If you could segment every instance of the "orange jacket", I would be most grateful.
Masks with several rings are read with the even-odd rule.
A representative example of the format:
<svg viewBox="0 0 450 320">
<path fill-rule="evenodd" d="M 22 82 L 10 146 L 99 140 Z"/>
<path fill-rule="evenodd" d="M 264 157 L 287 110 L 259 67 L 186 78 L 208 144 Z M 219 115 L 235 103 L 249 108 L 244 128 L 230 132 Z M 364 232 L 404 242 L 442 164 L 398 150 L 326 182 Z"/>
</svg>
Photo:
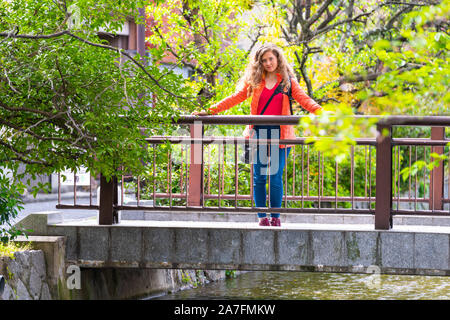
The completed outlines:
<svg viewBox="0 0 450 320">
<path fill-rule="evenodd" d="M 322 108 L 303 91 L 297 81 L 292 78 L 291 80 L 292 96 L 304 109 L 315 114 Z M 248 98 L 247 93 L 248 85 L 245 85 L 243 89 L 224 99 L 209 109 L 210 114 L 215 114 L 227 110 L 236 105 L 244 101 Z M 265 86 L 264 76 L 259 86 L 253 90 L 251 105 L 251 115 L 258 115 L 257 110 L 260 96 Z M 280 125 L 280 139 L 291 139 L 295 138 L 294 127 L 291 125 Z M 282 111 L 281 115 L 290 115 L 290 107 L 288 95 L 283 95 L 282 106 Z M 243 134 L 248 139 L 250 131 L 253 127 L 253 125 L 247 127 Z M 281 74 L 277 73 L 277 80 L 276 87 L 282 80 Z M 284 147 L 284 145 L 280 145 L 280 147 Z"/>
</svg>

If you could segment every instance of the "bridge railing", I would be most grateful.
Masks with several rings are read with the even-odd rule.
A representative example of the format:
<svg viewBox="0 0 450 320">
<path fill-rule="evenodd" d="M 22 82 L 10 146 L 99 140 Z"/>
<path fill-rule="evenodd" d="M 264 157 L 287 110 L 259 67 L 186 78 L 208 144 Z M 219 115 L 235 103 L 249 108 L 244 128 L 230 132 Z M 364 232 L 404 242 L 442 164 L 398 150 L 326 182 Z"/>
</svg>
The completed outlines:
<svg viewBox="0 0 450 320">
<path fill-rule="evenodd" d="M 99 209 L 99 224 L 112 224 L 118 221 L 117 211 L 122 210 L 171 211 L 201 211 L 216 214 L 222 212 L 277 212 L 289 214 L 320 213 L 375 214 L 375 229 L 392 229 L 392 216 L 396 214 L 421 215 L 450 215 L 450 199 L 444 190 L 450 187 L 450 171 L 448 159 L 439 162 L 439 166 L 432 168 L 425 166 L 434 159 L 435 154 L 449 154 L 447 146 L 450 141 L 445 138 L 445 127 L 450 126 L 450 117 L 407 117 L 401 116 L 377 117 L 377 137 L 356 139 L 356 145 L 350 147 L 348 157 L 339 163 L 314 150 L 303 137 L 275 142 L 270 140 L 246 140 L 241 136 L 213 136 L 205 134 L 205 126 L 230 125 L 296 125 L 302 116 L 210 116 L 204 117 L 186 116 L 173 123 L 187 128 L 182 136 L 148 137 L 149 151 L 153 153 L 153 162 L 148 164 L 148 174 L 140 177 L 119 176 L 108 182 L 102 176 L 100 180 L 99 204 L 77 205 L 75 187 L 73 204 L 58 204 L 57 208 L 63 209 L 74 208 Z M 253 166 L 242 162 L 243 146 L 245 142 L 256 143 L 276 143 L 292 145 L 291 152 L 286 161 L 286 167 L 283 179 L 284 195 L 281 208 L 271 208 L 269 200 L 267 208 L 256 208 L 253 198 Z M 396 137 L 393 133 L 398 126 L 431 127 L 431 136 L 418 138 Z M 127 194 L 131 189 L 134 199 L 127 202 Z"/>
</svg>

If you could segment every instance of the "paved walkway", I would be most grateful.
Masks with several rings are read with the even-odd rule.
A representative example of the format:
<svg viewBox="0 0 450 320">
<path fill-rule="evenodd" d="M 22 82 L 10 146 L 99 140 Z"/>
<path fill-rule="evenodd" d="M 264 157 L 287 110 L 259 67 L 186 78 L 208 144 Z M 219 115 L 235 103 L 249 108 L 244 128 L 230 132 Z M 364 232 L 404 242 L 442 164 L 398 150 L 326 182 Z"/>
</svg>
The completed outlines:
<svg viewBox="0 0 450 320">
<path fill-rule="evenodd" d="M 262 230 L 266 229 L 275 230 L 316 230 L 339 231 L 374 231 L 374 225 L 370 224 L 344 224 L 332 223 L 328 224 L 322 223 L 283 223 L 281 227 L 261 227 L 255 222 L 226 222 L 204 221 L 163 221 L 121 220 L 119 224 L 114 225 L 119 227 L 155 227 L 168 228 L 219 229 L 247 229 Z M 400 225 L 396 224 L 391 230 L 397 232 L 431 233 L 450 234 L 450 226 L 434 226 L 412 225 Z M 73 220 L 68 221 L 64 219 L 64 221 L 56 225 L 77 226 L 98 226 L 96 215 L 87 219 Z"/>
<path fill-rule="evenodd" d="M 37 198 L 29 197 L 24 199 L 25 202 L 22 209 L 16 218 L 12 220 L 12 224 L 16 223 L 32 213 L 47 211 L 58 211 L 63 213 L 64 217 L 64 221 L 77 220 L 95 217 L 97 217 L 97 210 L 61 210 L 55 209 L 58 202 L 57 194 L 52 194 L 46 195 L 42 194 L 38 194 Z M 80 194 L 78 200 L 78 204 L 89 204 L 89 196 L 84 194 Z M 62 203 L 69 203 L 69 199 L 73 199 L 73 193 L 69 193 L 71 194 L 62 195 Z M 96 198 L 93 198 L 92 202 L 96 203 Z"/>
<path fill-rule="evenodd" d="M 135 226 L 194 228 L 235 229 L 253 229 L 308 230 L 364 231 L 374 231 L 373 216 L 367 215 L 335 214 L 320 214 L 282 215 L 282 227 L 258 227 L 254 214 L 244 213 L 228 213 L 222 214 L 183 212 L 171 212 L 173 213 L 126 211 L 121 214 L 121 220 L 118 226 L 131 227 Z M 62 225 L 98 226 L 98 210 L 71 209 L 56 210 L 57 194 L 38 195 L 38 199 L 29 198 L 13 223 L 16 223 L 32 213 L 47 211 L 57 211 L 62 213 Z M 450 234 L 450 214 L 449 217 L 403 216 L 394 216 L 393 231 L 404 232 L 418 232 Z M 89 204 L 89 194 L 79 194 L 77 200 L 78 204 Z M 74 193 L 62 194 L 62 203 L 70 203 Z M 92 203 L 97 203 L 96 198 L 92 198 Z"/>
</svg>

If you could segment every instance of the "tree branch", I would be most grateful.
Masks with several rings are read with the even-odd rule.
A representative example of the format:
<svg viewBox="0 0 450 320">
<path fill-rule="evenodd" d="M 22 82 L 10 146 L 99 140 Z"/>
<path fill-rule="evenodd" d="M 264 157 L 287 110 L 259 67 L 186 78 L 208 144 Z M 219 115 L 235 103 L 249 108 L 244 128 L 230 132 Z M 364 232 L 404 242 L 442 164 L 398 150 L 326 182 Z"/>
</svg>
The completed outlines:
<svg viewBox="0 0 450 320">
<path fill-rule="evenodd" d="M 59 137 L 47 137 L 39 135 L 34 132 L 29 129 L 31 128 L 23 128 L 3 119 L 0 119 L 0 124 L 2 124 L 17 131 L 29 134 L 37 139 L 41 141 L 60 141 L 69 143 L 73 142 L 71 140 Z"/>
<path fill-rule="evenodd" d="M 17 34 L 13 34 L 12 32 L 8 33 L 0 32 L 0 37 L 12 38 L 27 39 L 37 40 L 38 39 L 50 39 L 60 37 L 66 34 L 67 34 L 71 33 L 67 30 L 47 35 L 37 35 Z"/>
<path fill-rule="evenodd" d="M 301 59 L 297 51 L 295 51 L 295 55 L 300 66 L 299 68 L 303 79 L 304 80 L 307 87 L 308 95 L 313 98 L 313 91 L 311 81 L 308 76 L 307 73 L 305 66 L 306 58 L 307 57 L 309 48 L 308 48 L 306 44 L 303 50 L 303 54 Z"/>
<path fill-rule="evenodd" d="M 350 35 L 351 27 L 351 23 L 348 23 L 346 26 L 346 30 L 340 41 L 339 46 L 339 51 L 343 51 L 345 43 L 347 39 Z M 348 6 L 346 10 L 346 12 L 348 19 L 352 19 L 353 17 L 354 0 L 350 0 Z"/>
<path fill-rule="evenodd" d="M 170 53 L 172 53 L 174 57 L 176 57 L 183 65 L 192 69 L 199 73 L 204 73 L 202 69 L 194 65 L 187 62 L 177 54 L 170 44 L 164 38 L 159 30 L 159 28 L 155 26 L 154 27 L 156 32 L 162 41 L 164 41 Z"/>
<path fill-rule="evenodd" d="M 38 109 L 33 109 L 24 107 L 16 108 L 10 107 L 0 101 L 0 107 L 1 107 L 9 111 L 16 112 L 29 112 L 44 115 L 42 116 L 50 117 L 54 115 L 54 114 L 50 112 L 46 112 Z"/>
<path fill-rule="evenodd" d="M 43 161 L 31 160 L 27 159 L 26 156 L 31 150 L 27 150 L 24 152 L 22 152 L 18 150 L 14 147 L 0 140 L 0 145 L 1 145 L 12 151 L 16 157 L 17 158 L 10 158 L 7 160 L 16 160 L 29 164 L 35 164 L 47 166 L 51 165 L 47 162 Z"/>
<path fill-rule="evenodd" d="M 319 30 L 316 30 L 313 34 L 313 38 L 315 38 L 320 35 L 329 31 L 343 24 L 354 22 L 361 18 L 362 17 L 371 15 L 375 10 L 375 9 L 369 12 L 360 14 L 357 16 L 353 18 L 349 19 L 345 19 L 323 28 Z"/>
<path fill-rule="evenodd" d="M 341 9 L 340 5 L 342 4 L 342 0 L 338 5 L 336 10 L 325 19 L 324 20 L 317 28 L 318 29 L 320 29 L 324 27 L 329 23 L 334 20 L 337 15 L 338 15 L 340 11 L 341 13 Z M 349 6 L 351 5 L 350 3 Z"/>
<path fill-rule="evenodd" d="M 419 3 L 413 3 L 397 1 L 388 1 L 383 5 L 392 5 L 392 4 L 396 5 L 400 5 L 417 6 L 424 6 L 437 5 L 441 2 L 439 1 L 434 1 L 436 2 L 430 1 L 430 3 L 423 4 Z"/>
<path fill-rule="evenodd" d="M 82 42 L 95 47 L 98 47 L 115 51 L 127 57 L 140 69 L 163 91 L 176 98 L 181 99 L 189 100 L 193 98 L 180 96 L 173 93 L 165 88 L 148 72 L 144 66 L 135 59 L 128 53 L 123 49 L 110 46 L 91 42 L 87 40 L 77 36 L 69 32 L 66 34 L 81 41 Z"/>
<path fill-rule="evenodd" d="M 306 28 L 308 28 L 318 20 L 326 10 L 333 1 L 334 0 L 326 0 L 322 5 L 310 19 L 306 20 L 305 25 Z"/>
<path fill-rule="evenodd" d="M 92 42 L 76 35 L 67 30 L 65 30 L 60 32 L 48 35 L 30 35 L 18 34 L 4 33 L 0 33 L 0 37 L 9 37 L 23 39 L 31 39 L 35 40 L 40 39 L 50 39 L 60 37 L 64 35 L 67 35 L 91 46 L 97 47 L 114 51 L 118 53 L 127 57 L 153 81 L 161 90 L 174 97 L 180 99 L 187 100 L 194 104 L 196 103 L 191 100 L 196 99 L 192 97 L 184 97 L 173 93 L 162 86 L 146 69 L 146 68 L 123 49 L 114 47 L 107 45 Z"/>
<path fill-rule="evenodd" d="M 325 83 L 316 89 L 318 91 L 329 85 L 337 82 L 340 85 L 347 83 L 353 83 L 367 81 L 373 81 L 382 75 L 391 72 L 395 70 L 389 70 L 388 70 L 383 72 L 373 72 L 366 74 L 358 74 L 350 76 L 345 77 L 341 77 L 335 80 L 330 81 Z M 397 69 L 396 70 L 400 73 L 406 72 L 415 69 L 419 69 L 425 65 L 419 64 L 414 64 L 410 63 L 405 66 Z"/>
</svg>

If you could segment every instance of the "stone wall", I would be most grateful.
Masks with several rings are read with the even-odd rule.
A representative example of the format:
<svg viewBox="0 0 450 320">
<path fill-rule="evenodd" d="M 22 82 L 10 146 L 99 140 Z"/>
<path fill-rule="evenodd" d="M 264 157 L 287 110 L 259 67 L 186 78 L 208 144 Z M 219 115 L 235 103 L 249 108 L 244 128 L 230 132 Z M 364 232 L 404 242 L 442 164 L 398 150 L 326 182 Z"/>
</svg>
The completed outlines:
<svg viewBox="0 0 450 320">
<path fill-rule="evenodd" d="M 6 282 L 4 290 L 0 296 L 0 300 L 81 300 L 116 299 L 136 299 L 165 294 L 192 288 L 225 278 L 225 270 L 193 270 L 171 269 L 121 268 L 80 268 L 81 289 L 68 289 L 67 280 L 72 273 L 68 273 L 68 265 L 65 260 L 65 237 L 28 236 L 28 238 L 19 237 L 16 242 L 26 242 L 30 244 L 33 250 L 14 252 L 14 259 L 4 256 L 0 258 L 0 275 L 3 275 Z"/>
<path fill-rule="evenodd" d="M 4 276 L 5 280 L 5 285 L 3 293 L 0 297 L 0 300 L 48 300 L 52 299 L 49 282 L 46 269 L 46 264 L 43 251 L 39 250 L 27 250 L 29 251 L 14 252 L 14 259 L 7 257 L 0 257 L 0 274 Z"/>
</svg>

